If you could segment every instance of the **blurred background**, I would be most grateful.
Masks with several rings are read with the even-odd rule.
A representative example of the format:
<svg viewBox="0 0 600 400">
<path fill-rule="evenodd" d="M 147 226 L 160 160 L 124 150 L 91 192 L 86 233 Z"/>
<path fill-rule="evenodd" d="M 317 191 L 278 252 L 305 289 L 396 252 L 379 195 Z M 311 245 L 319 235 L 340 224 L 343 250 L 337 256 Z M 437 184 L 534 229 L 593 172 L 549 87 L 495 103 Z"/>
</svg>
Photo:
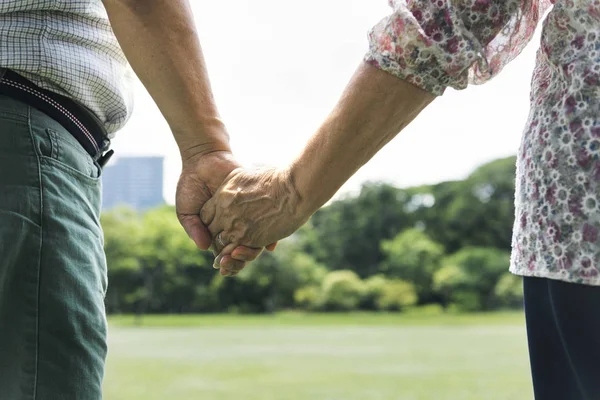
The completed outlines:
<svg viewBox="0 0 600 400">
<path fill-rule="evenodd" d="M 107 400 L 168 399 L 409 399 L 532 399 L 519 279 L 508 273 L 513 212 L 515 156 L 528 112 L 529 85 L 538 39 L 537 35 L 519 58 L 489 84 L 458 92 L 449 89 L 341 189 L 332 202 L 315 214 L 307 225 L 233 279 L 223 279 L 212 267 L 212 254 L 198 251 L 180 227 L 172 207 L 180 165 L 179 154 L 164 119 L 140 83 L 136 82 L 136 108 L 131 121 L 114 141 L 115 158 L 104 172 L 103 223 L 110 281 L 106 301 L 110 330 L 105 395 Z M 245 165 L 283 165 L 291 160 L 330 111 L 367 50 L 366 32 L 390 11 L 386 0 L 222 1 L 191 0 L 219 108 L 231 135 L 234 153 Z"/>
</svg>

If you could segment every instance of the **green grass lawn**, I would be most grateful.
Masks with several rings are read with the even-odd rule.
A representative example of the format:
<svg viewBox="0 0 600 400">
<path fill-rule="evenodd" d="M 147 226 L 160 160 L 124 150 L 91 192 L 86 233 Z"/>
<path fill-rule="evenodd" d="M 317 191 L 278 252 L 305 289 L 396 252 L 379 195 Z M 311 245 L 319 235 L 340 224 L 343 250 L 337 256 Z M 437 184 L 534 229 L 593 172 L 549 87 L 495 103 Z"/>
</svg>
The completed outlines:
<svg viewBox="0 0 600 400">
<path fill-rule="evenodd" d="M 105 384 L 105 400 L 186 400 L 190 399 L 217 400 L 288 400 L 322 399 L 333 400 L 368 400 L 372 399 L 431 400 L 457 399 L 462 400 L 532 400 L 523 315 L 519 313 L 509 313 L 474 315 L 428 315 L 421 312 L 404 314 L 357 314 L 313 315 L 286 313 L 273 316 L 240 316 L 228 315 L 206 316 L 145 317 L 141 326 L 134 326 L 132 317 L 115 317 L 110 319 L 110 345 Z"/>
</svg>

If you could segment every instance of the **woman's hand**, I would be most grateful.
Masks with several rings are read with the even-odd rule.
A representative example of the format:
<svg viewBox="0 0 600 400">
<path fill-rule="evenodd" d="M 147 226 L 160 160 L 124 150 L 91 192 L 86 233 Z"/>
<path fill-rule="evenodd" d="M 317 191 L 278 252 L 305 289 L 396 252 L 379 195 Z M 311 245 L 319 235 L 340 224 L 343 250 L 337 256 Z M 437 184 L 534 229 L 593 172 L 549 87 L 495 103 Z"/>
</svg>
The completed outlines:
<svg viewBox="0 0 600 400">
<path fill-rule="evenodd" d="M 323 124 L 311 138 L 295 160 L 291 162 L 287 169 L 272 169 L 257 171 L 233 170 L 216 194 L 201 211 L 201 219 L 209 228 L 215 246 L 220 255 L 215 261 L 223 274 L 234 274 L 242 268 L 234 259 L 250 249 L 235 249 L 239 245 L 260 248 L 290 235 L 308 220 L 309 216 L 327 202 L 348 179 L 424 109 L 436 96 L 367 63 L 361 63 L 337 105 Z"/>
<path fill-rule="evenodd" d="M 275 242 L 292 234 L 309 219 L 310 213 L 303 209 L 301 199 L 293 184 L 290 173 L 286 170 L 271 168 L 272 169 L 252 170 L 235 169 L 227 178 L 215 194 L 204 206 L 200 214 L 203 223 L 207 226 L 213 238 L 213 250 L 220 253 L 215 262 L 215 268 L 220 268 L 223 275 L 235 275 L 244 267 L 244 263 L 237 261 L 245 258 L 249 260 L 255 258 L 251 253 L 247 258 L 243 253 L 251 248 L 261 248 L 274 249 Z M 247 249 L 237 248 L 244 245 Z"/>
<path fill-rule="evenodd" d="M 202 222 L 199 215 L 203 206 L 213 195 L 233 170 L 240 167 L 229 151 L 216 151 L 206 154 L 184 159 L 182 171 L 177 188 L 176 197 L 176 207 L 178 219 L 190 238 L 194 241 L 198 248 L 206 250 L 210 247 L 213 240 L 207 227 Z M 244 260 L 237 259 L 237 264 L 243 268 L 245 261 L 251 261 L 261 254 L 263 248 L 251 248 L 241 247 L 234 253 L 243 255 Z"/>
</svg>

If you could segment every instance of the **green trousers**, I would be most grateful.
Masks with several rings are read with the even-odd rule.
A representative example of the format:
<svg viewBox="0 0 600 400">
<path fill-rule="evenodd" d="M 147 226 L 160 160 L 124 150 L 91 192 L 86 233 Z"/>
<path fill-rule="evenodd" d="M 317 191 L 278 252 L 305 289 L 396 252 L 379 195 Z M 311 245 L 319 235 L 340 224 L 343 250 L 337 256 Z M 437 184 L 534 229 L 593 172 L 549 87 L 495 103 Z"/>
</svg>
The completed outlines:
<svg viewBox="0 0 600 400">
<path fill-rule="evenodd" d="M 71 135 L 56 121 L 27 105 L 0 95 L 0 400 L 100 400 L 106 353 L 106 323 L 104 300 L 107 285 L 105 256 L 103 250 L 103 235 L 99 221 L 101 202 L 100 168 Z"/>
</svg>

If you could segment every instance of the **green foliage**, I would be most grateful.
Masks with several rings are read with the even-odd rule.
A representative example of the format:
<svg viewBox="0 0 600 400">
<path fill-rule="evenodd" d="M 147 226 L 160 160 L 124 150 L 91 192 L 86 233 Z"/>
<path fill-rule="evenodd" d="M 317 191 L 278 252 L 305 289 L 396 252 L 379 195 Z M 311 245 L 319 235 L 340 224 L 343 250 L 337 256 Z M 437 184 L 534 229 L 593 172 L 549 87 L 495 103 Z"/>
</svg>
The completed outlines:
<svg viewBox="0 0 600 400">
<path fill-rule="evenodd" d="M 364 281 L 363 297 L 361 303 L 361 308 L 368 310 L 399 311 L 403 310 L 416 304 L 418 299 L 415 287 L 412 283 L 398 279 L 393 279 L 389 280 L 384 276 L 380 274 L 371 277 Z"/>
<path fill-rule="evenodd" d="M 491 162 L 480 167 L 476 170 L 464 181 L 452 182 L 446 182 L 430 187 L 429 192 L 435 197 L 435 206 L 421 211 L 420 215 L 426 226 L 426 231 L 431 238 L 445 247 L 448 252 L 452 253 L 469 246 L 486 247 L 494 247 L 510 251 L 511 234 L 514 217 L 514 203 L 515 157 L 509 157 Z"/>
<path fill-rule="evenodd" d="M 172 207 L 162 207 L 141 215 L 129 209 L 117 209 L 103 214 L 102 221 L 105 237 L 105 250 L 109 268 L 110 288 L 107 294 L 106 304 L 108 312 L 182 312 L 191 311 L 196 299 L 199 284 L 210 282 L 213 273 L 206 268 L 210 263 L 207 253 L 200 252 L 189 239 L 180 226 Z"/>
<path fill-rule="evenodd" d="M 320 285 L 323 281 L 328 271 L 326 267 L 318 262 L 308 254 L 301 252 L 298 246 L 291 242 L 285 242 L 280 244 L 274 254 L 277 260 L 281 264 L 286 265 L 288 270 L 293 271 L 293 276 L 289 277 L 294 279 L 293 286 L 300 287 L 308 285 Z"/>
<path fill-rule="evenodd" d="M 416 229 L 408 229 L 401 233 L 391 240 L 383 241 L 381 246 L 386 257 L 385 261 L 382 264 L 381 270 L 389 277 L 399 278 L 413 283 L 421 303 L 425 303 L 431 301 L 433 295 L 432 291 L 433 277 L 434 273 L 439 269 L 441 259 L 444 255 L 444 249 L 440 244 L 433 242 L 423 231 Z"/>
<path fill-rule="evenodd" d="M 364 284 L 355 272 L 348 270 L 332 271 L 326 276 L 322 286 L 323 302 L 324 309 L 331 311 L 347 311 L 355 309 L 360 303 L 364 290 Z"/>
<path fill-rule="evenodd" d="M 479 247 L 469 247 L 461 250 L 442 261 L 442 267 L 434 276 L 434 288 L 444 296 L 446 302 L 452 303 L 460 309 L 470 311 L 491 309 L 494 305 L 494 289 L 499 279 L 508 269 L 510 256 L 508 252 L 499 249 Z"/>
<path fill-rule="evenodd" d="M 313 311 L 320 310 L 323 306 L 323 297 L 321 287 L 317 286 L 306 286 L 296 290 L 294 297 L 296 306 L 302 309 Z"/>
<path fill-rule="evenodd" d="M 375 310 L 379 309 L 378 301 L 382 296 L 388 283 L 388 282 L 385 276 L 381 274 L 379 274 L 370 277 L 364 281 L 364 287 L 363 296 L 361 300 L 361 308 L 368 310 Z"/>
<path fill-rule="evenodd" d="M 409 282 L 395 279 L 386 282 L 384 286 L 381 294 L 376 301 L 378 309 L 389 311 L 399 311 L 415 305 L 417 302 L 417 294 L 414 285 Z"/>
<path fill-rule="evenodd" d="M 199 251 L 183 231 L 172 207 L 162 207 L 148 212 L 141 217 L 143 227 L 141 253 L 140 252 L 141 269 L 138 274 L 147 291 L 147 297 L 137 305 L 139 313 L 148 311 L 187 312 L 191 311 L 190 305 L 194 303 L 196 290 L 195 283 L 209 278 L 207 273 L 210 263 L 205 257 L 205 253 Z"/>
<path fill-rule="evenodd" d="M 522 278 L 506 272 L 499 280 L 494 288 L 494 292 L 497 302 L 500 307 L 515 308 L 520 308 L 523 304 L 523 285 Z"/>
<path fill-rule="evenodd" d="M 278 309 L 292 308 L 295 304 L 295 294 L 297 290 L 306 286 L 320 286 L 327 272 L 325 268 L 308 255 L 298 251 L 297 245 L 292 242 L 288 241 L 279 245 L 276 252 L 263 254 L 257 261 L 243 271 L 234 279 L 218 277 L 213 287 L 217 295 L 218 302 L 229 311 L 233 305 L 238 312 L 272 312 Z"/>
<path fill-rule="evenodd" d="M 307 243 L 307 250 L 318 256 L 317 260 L 328 266 L 331 270 L 348 269 L 355 271 L 360 277 L 365 278 L 377 273 L 378 267 L 383 258 L 380 246 L 381 240 L 392 238 L 404 228 L 411 225 L 410 220 L 402 205 L 407 196 L 404 191 L 385 184 L 372 184 L 365 184 L 357 197 L 340 200 L 317 212 L 312 218 L 312 222 L 315 232 Z"/>
<path fill-rule="evenodd" d="M 303 249 L 332 270 L 347 269 L 353 270 L 363 279 L 379 272 L 379 267 L 386 257 L 381 246 L 381 242 L 392 239 L 405 230 L 419 226 L 433 242 L 439 244 L 450 254 L 468 246 L 481 247 L 493 247 L 509 251 L 514 214 L 514 201 L 515 157 L 508 157 L 481 166 L 464 181 L 455 181 L 406 189 L 399 189 L 385 184 L 369 183 L 364 185 L 358 196 L 343 198 L 320 210 L 314 215 L 309 225 L 298 234 L 303 239 Z M 422 289 L 417 288 L 421 298 Z"/>
<path fill-rule="evenodd" d="M 138 282 L 136 278 L 138 272 L 141 268 L 141 262 L 140 258 L 143 227 L 135 211 L 125 208 L 120 208 L 102 215 L 101 221 L 104 233 L 104 243 L 109 275 L 109 288 L 106 298 L 106 308 L 108 312 L 132 311 L 126 306 L 143 298 L 137 286 Z"/>
<path fill-rule="evenodd" d="M 163 207 L 143 213 L 124 208 L 115 209 L 102 215 L 110 285 L 105 299 L 108 313 L 145 313 L 250 312 L 273 312 L 277 310 L 295 308 L 310 310 L 404 310 L 415 304 L 437 304 L 468 310 L 486 310 L 501 307 L 520 307 L 522 296 L 519 279 L 506 274 L 513 218 L 514 156 L 481 166 L 465 180 L 404 189 L 378 183 L 366 183 L 357 196 L 348 196 L 318 211 L 308 223 L 288 239 L 282 241 L 274 253 L 265 253 L 235 278 L 223 278 L 212 268 L 213 254 L 198 250 L 180 226 L 173 207 Z"/>
<path fill-rule="evenodd" d="M 135 211 L 127 208 L 118 208 L 111 212 L 103 214 L 101 220 L 102 225 L 105 236 L 104 244 L 107 260 L 107 262 L 114 271 L 128 270 L 135 270 L 139 268 L 139 259 L 141 240 L 142 227 L 138 217 Z"/>
</svg>

